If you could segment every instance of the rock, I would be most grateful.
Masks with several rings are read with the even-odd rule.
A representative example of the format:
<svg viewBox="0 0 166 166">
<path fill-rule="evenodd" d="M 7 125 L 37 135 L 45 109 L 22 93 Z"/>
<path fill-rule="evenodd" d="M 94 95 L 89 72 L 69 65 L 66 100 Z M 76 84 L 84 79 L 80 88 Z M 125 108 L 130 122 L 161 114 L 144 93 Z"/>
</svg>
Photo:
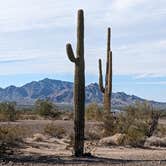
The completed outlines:
<svg viewBox="0 0 166 166">
<path fill-rule="evenodd" d="M 112 136 L 108 137 L 107 137 L 100 139 L 99 144 L 100 145 L 121 145 L 122 144 L 125 137 L 125 134 L 118 133 Z"/>
<path fill-rule="evenodd" d="M 65 116 L 61 119 L 65 121 L 66 121 L 71 119 L 67 116 Z"/>
<path fill-rule="evenodd" d="M 32 141 L 44 141 L 48 139 L 43 135 L 43 134 L 37 133 L 33 135 Z"/>
<path fill-rule="evenodd" d="M 148 138 L 147 137 L 145 144 L 145 146 L 155 146 L 166 147 L 166 137 L 160 138 L 161 137 L 152 136 Z"/>
</svg>

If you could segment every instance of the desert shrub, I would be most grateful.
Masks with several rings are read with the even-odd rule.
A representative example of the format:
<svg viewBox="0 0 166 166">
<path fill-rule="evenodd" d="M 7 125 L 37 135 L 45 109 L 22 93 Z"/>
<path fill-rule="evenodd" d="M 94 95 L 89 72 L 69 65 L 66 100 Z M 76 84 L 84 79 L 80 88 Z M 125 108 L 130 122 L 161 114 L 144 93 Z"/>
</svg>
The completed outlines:
<svg viewBox="0 0 166 166">
<path fill-rule="evenodd" d="M 155 131 L 155 135 L 159 137 L 166 137 L 166 125 L 162 124 L 160 124 L 157 126 L 157 130 Z"/>
<path fill-rule="evenodd" d="M 42 118 L 34 108 L 19 108 L 19 110 L 17 112 L 18 115 L 17 119 L 22 120 L 41 120 Z"/>
<path fill-rule="evenodd" d="M 17 126 L 13 126 L 5 125 L 4 126 L 0 126 L 0 153 L 5 153 L 8 149 L 12 149 L 14 147 L 18 147 L 19 143 L 22 142 L 25 134 L 25 130 L 21 127 Z"/>
<path fill-rule="evenodd" d="M 88 130 L 85 134 L 85 138 L 88 140 L 96 140 L 100 139 L 100 136 L 95 132 Z"/>
<path fill-rule="evenodd" d="M 101 129 L 100 125 L 97 125 L 92 128 L 87 129 L 89 130 L 85 130 L 85 136 L 86 140 L 92 140 L 90 141 L 95 140 L 99 140 L 101 137 Z"/>
<path fill-rule="evenodd" d="M 19 120 L 40 120 L 41 118 L 39 115 L 33 114 L 32 115 L 28 114 L 21 114 L 23 113 L 19 114 Z"/>
<path fill-rule="evenodd" d="M 93 104 L 89 104 L 86 108 L 85 114 L 86 120 L 102 121 L 100 120 L 102 120 L 102 116 L 103 112 L 101 107 L 95 103 L 91 103 Z"/>
<path fill-rule="evenodd" d="M 157 127 L 158 123 L 158 120 L 159 116 L 156 110 L 153 109 L 149 104 L 145 103 L 141 104 L 142 103 L 136 103 L 136 105 L 126 108 L 124 117 L 123 118 L 123 119 L 120 118 L 119 121 L 121 121 L 122 120 L 121 125 L 117 124 L 122 128 L 124 129 L 119 132 L 123 132 L 126 134 L 126 138 L 125 143 L 134 146 L 142 146 L 144 143 L 147 137 L 148 137 L 152 136 Z M 123 127 L 121 126 L 122 124 L 123 126 Z"/>
<path fill-rule="evenodd" d="M 58 110 L 57 106 L 52 103 L 51 101 L 47 100 L 37 100 L 35 104 L 36 109 L 38 114 L 43 117 L 48 118 L 55 118 L 53 119 L 59 118 L 60 114 L 60 112 Z"/>
<path fill-rule="evenodd" d="M 135 125 L 131 125 L 128 129 L 127 134 L 126 132 L 125 139 L 123 141 L 124 144 L 126 144 L 134 146 L 142 146 L 144 143 L 146 138 L 145 134 L 146 132 L 143 127 L 143 125 L 140 129 L 139 127 Z"/>
<path fill-rule="evenodd" d="M 153 135 L 157 128 L 159 116 L 157 111 L 152 108 L 149 104 L 145 103 L 136 103 L 135 105 L 127 107 L 124 111 L 119 114 L 118 114 L 115 116 L 109 115 L 105 116 L 103 123 L 104 132 L 104 136 L 107 136 L 112 135 L 116 133 L 120 133 L 125 134 L 125 136 L 124 141 L 123 139 L 124 144 L 129 144 L 133 146 L 142 146 L 144 143 L 147 137 L 149 137 Z"/>
<path fill-rule="evenodd" d="M 54 123 L 49 123 L 51 124 L 47 124 L 44 128 L 44 134 L 46 134 L 53 137 L 62 138 L 66 135 L 66 133 L 65 129 L 61 127 L 57 127 Z"/>
<path fill-rule="evenodd" d="M 103 116 L 102 121 L 103 119 L 102 129 L 103 127 L 103 134 L 102 132 L 103 137 L 108 137 L 106 136 L 114 135 L 116 132 L 116 128 L 117 126 L 116 121 L 116 117 L 112 115 L 114 114 L 110 113 L 104 113 Z"/>
<path fill-rule="evenodd" d="M 64 120 L 73 120 L 74 115 L 73 111 L 62 111 L 61 115 L 61 119 Z"/>
<path fill-rule="evenodd" d="M 162 110 L 160 110 L 160 117 L 164 119 L 166 119 L 166 110 L 164 109 Z"/>
<path fill-rule="evenodd" d="M 0 103 L 0 121 L 15 121 L 18 117 L 17 118 L 18 114 L 15 107 L 16 105 L 16 103 L 14 102 L 2 102 L 4 103 Z"/>
<path fill-rule="evenodd" d="M 4 113 L 2 112 L 0 112 L 0 122 L 3 121 L 7 121 L 7 119 Z"/>
</svg>

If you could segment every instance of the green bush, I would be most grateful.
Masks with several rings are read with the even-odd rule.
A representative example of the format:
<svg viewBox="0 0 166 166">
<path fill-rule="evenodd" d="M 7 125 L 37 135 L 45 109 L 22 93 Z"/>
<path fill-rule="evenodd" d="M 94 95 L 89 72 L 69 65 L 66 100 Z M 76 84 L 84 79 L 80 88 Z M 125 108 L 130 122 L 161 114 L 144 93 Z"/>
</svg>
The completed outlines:
<svg viewBox="0 0 166 166">
<path fill-rule="evenodd" d="M 38 114 L 43 117 L 48 118 L 54 118 L 54 119 L 59 117 L 60 116 L 60 112 L 58 110 L 57 106 L 56 106 L 51 102 L 48 100 L 37 100 L 35 104 L 36 109 Z"/>
<path fill-rule="evenodd" d="M 160 117 L 164 119 L 166 119 L 166 110 L 164 109 L 162 110 L 160 110 Z"/>
<path fill-rule="evenodd" d="M 110 136 L 116 133 L 120 133 L 125 134 L 125 140 L 123 140 L 124 144 L 128 144 L 134 146 L 142 146 L 144 143 L 146 138 L 152 136 L 155 131 L 156 131 L 158 123 L 159 115 L 157 111 L 152 108 L 149 104 L 145 103 L 136 103 L 135 105 L 127 107 L 124 111 L 120 113 L 115 116 L 109 115 L 105 116 L 103 122 L 104 136 Z"/>
<path fill-rule="evenodd" d="M 14 121 L 18 118 L 17 115 L 18 115 L 16 109 L 15 110 L 16 103 L 14 102 L 2 102 L 4 103 L 0 103 L 0 121 Z"/>
<path fill-rule="evenodd" d="M 104 133 L 102 133 L 104 137 L 111 136 L 109 135 L 113 135 L 117 132 L 116 127 L 117 129 L 117 123 L 116 119 L 111 112 L 109 113 L 103 113 L 103 119 L 102 117 L 103 125 L 102 123 L 103 132 Z"/>
<path fill-rule="evenodd" d="M 159 137 L 166 137 L 166 125 L 164 124 L 159 124 L 156 131 L 155 130 L 155 135 Z"/>
<path fill-rule="evenodd" d="M 130 125 L 127 132 L 125 138 L 124 136 L 125 140 L 123 140 L 124 144 L 126 144 L 134 146 L 141 146 L 144 144 L 146 137 L 146 133 L 145 135 L 146 131 L 145 132 L 146 128 L 145 129 L 144 131 L 144 126 Z"/>
<path fill-rule="evenodd" d="M 37 110 L 36 112 L 34 108 L 26 108 L 22 107 L 24 108 L 18 108 L 17 115 L 17 119 L 22 120 L 40 120 L 41 118 L 42 117 L 38 114 Z"/>
</svg>

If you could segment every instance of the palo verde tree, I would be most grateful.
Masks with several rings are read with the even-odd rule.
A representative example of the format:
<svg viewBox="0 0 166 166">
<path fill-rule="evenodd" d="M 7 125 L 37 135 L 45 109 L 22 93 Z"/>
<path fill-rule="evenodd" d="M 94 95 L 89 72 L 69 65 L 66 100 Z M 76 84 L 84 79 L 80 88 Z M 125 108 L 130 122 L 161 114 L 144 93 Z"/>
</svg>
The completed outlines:
<svg viewBox="0 0 166 166">
<path fill-rule="evenodd" d="M 74 54 L 71 44 L 67 44 L 66 47 L 66 49 L 69 60 L 75 64 L 75 69 L 74 88 L 74 115 L 75 113 L 74 120 L 74 128 L 75 132 L 74 145 L 74 150 L 75 156 L 79 157 L 84 155 L 84 137 L 85 115 L 85 75 L 84 48 L 84 17 L 83 10 L 78 10 L 77 27 L 77 42 L 76 57 Z"/>
<path fill-rule="evenodd" d="M 102 62 L 100 58 L 99 61 L 99 85 L 100 89 L 104 96 L 103 105 L 104 105 L 104 109 L 107 113 L 110 112 L 111 107 L 111 103 L 112 87 L 112 53 L 110 44 L 111 34 L 111 30 L 112 29 L 108 28 L 107 39 L 107 54 L 106 71 L 105 82 L 105 86 L 104 88 L 103 83 L 102 66 Z"/>
</svg>

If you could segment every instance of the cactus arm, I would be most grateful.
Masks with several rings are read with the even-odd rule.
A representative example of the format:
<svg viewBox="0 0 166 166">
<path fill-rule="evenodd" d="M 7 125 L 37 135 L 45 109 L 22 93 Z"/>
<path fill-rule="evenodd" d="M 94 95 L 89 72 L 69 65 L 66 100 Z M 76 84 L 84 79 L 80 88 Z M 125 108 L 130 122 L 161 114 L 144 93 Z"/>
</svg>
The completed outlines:
<svg viewBox="0 0 166 166">
<path fill-rule="evenodd" d="M 108 92 L 111 93 L 112 91 L 112 51 L 110 51 L 109 54 L 109 63 L 108 76 Z"/>
<path fill-rule="evenodd" d="M 68 43 L 66 46 L 66 50 L 68 57 L 70 61 L 75 63 L 76 62 L 76 58 L 75 58 L 73 50 L 71 44 Z"/>
<path fill-rule="evenodd" d="M 103 86 L 103 82 L 102 69 L 102 62 L 100 58 L 99 60 L 99 87 L 102 93 L 104 93 L 105 90 Z"/>
</svg>

